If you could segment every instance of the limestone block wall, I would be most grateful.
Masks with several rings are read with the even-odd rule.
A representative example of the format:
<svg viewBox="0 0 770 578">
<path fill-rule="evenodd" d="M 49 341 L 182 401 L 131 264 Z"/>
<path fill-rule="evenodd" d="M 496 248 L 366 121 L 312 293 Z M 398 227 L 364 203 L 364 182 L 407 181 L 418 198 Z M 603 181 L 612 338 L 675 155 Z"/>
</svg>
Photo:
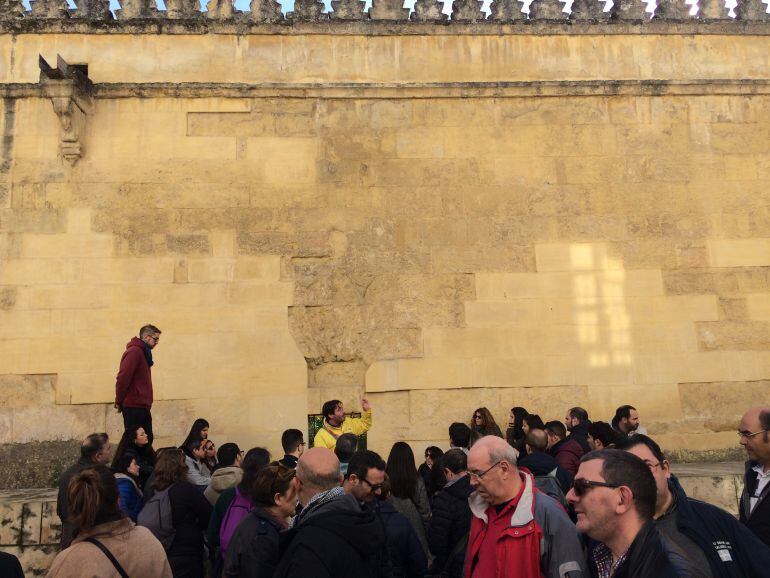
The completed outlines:
<svg viewBox="0 0 770 578">
<path fill-rule="evenodd" d="M 208 417 L 215 440 L 266 445 L 277 453 L 280 430 L 304 425 L 324 400 L 337 396 L 353 409 L 364 392 L 376 407 L 370 446 L 385 452 L 394 440 L 446 445 L 446 426 L 486 404 L 503 423 L 511 405 L 524 405 L 554 420 L 573 404 L 585 405 L 593 417 L 608 419 L 617 404 L 634 403 L 651 433 L 683 456 L 719 456 L 736 447 L 734 428 L 745 404 L 767 402 L 770 379 L 770 163 L 767 158 L 770 100 L 764 12 L 735 21 L 666 19 L 556 24 L 551 21 L 432 24 L 313 21 L 275 23 L 172 15 L 118 21 L 22 15 L 0 23 L 0 89 L 3 133 L 0 178 L 0 439 L 9 444 L 76 438 L 89 431 L 121 427 L 111 404 L 117 362 L 126 342 L 145 322 L 163 329 L 154 370 L 158 444 L 179 443 L 194 417 Z M 58 53 L 94 83 L 76 109 L 59 109 L 48 82 L 39 83 L 38 55 L 54 64 Z"/>
</svg>

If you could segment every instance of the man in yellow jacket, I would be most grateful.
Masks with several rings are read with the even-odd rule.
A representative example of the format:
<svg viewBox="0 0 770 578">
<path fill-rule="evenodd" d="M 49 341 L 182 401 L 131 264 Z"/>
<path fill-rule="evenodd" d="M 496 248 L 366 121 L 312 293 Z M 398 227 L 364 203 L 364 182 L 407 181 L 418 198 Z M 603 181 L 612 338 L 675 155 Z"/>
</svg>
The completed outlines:
<svg viewBox="0 0 770 578">
<path fill-rule="evenodd" d="M 322 409 L 324 420 L 323 426 L 316 434 L 314 441 L 314 447 L 323 447 L 333 451 L 337 440 L 343 433 L 352 433 L 356 435 L 361 435 L 367 432 L 372 424 L 372 408 L 367 399 L 361 399 L 362 411 L 361 418 L 346 418 L 342 402 L 338 400 L 331 400 L 324 403 Z"/>
</svg>

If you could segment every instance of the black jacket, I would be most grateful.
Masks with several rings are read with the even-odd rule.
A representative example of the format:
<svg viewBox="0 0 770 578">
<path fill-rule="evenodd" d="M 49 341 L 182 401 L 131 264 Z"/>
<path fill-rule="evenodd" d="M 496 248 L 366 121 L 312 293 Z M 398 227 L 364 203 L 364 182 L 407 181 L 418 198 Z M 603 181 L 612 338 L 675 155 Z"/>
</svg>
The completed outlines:
<svg viewBox="0 0 770 578">
<path fill-rule="evenodd" d="M 563 468 L 559 466 L 555 458 L 551 455 L 544 452 L 536 451 L 519 459 L 517 464 L 521 467 L 527 468 L 534 476 L 548 476 L 552 471 L 556 470 L 555 476 L 565 496 L 571 487 L 573 478 L 571 474 Z"/>
<path fill-rule="evenodd" d="M 24 578 L 24 574 L 18 558 L 8 553 L 0 552 L 0 575 L 4 578 Z"/>
<path fill-rule="evenodd" d="M 84 469 L 95 466 L 95 462 L 81 458 L 79 460 L 60 475 L 58 486 L 57 505 L 57 513 L 62 523 L 60 541 L 60 545 L 62 550 L 70 546 L 74 536 L 74 528 L 67 520 L 69 512 L 68 495 L 68 489 L 69 483 L 75 475 Z"/>
<path fill-rule="evenodd" d="M 695 499 L 688 498 L 675 476 L 670 476 L 669 489 L 676 496 L 678 512 L 678 530 L 698 545 L 708 559 L 712 575 L 716 578 L 736 578 L 760 576 L 770 574 L 770 548 L 761 542 L 752 532 L 742 525 L 729 513 L 717 507 Z"/>
<path fill-rule="evenodd" d="M 681 555 L 674 551 L 666 541 L 662 539 L 653 522 L 649 521 L 643 526 L 630 546 L 626 559 L 616 570 L 612 578 L 690 578 L 693 574 L 692 567 Z M 598 572 L 593 557 L 593 550 L 599 545 L 595 543 L 589 554 L 588 566 L 592 577 L 598 577 Z"/>
<path fill-rule="evenodd" d="M 382 524 L 373 512 L 363 510 L 352 495 L 342 494 L 300 516 L 295 527 L 288 531 L 282 544 L 281 560 L 273 578 L 375 578 L 372 569 L 375 565 L 372 560 L 383 546 L 385 538 Z"/>
<path fill-rule="evenodd" d="M 451 578 L 462 578 L 465 549 L 464 548 L 449 561 L 449 556 L 460 540 L 469 534 L 472 515 L 468 503 L 468 498 L 474 490 L 470 484 L 470 478 L 466 475 L 461 478 L 450 486 L 446 487 L 436 494 L 433 504 L 432 515 L 428 528 L 428 542 L 430 550 L 435 558 L 433 568 L 434 573 L 445 568 Z"/>
<path fill-rule="evenodd" d="M 584 422 L 586 423 L 581 423 L 573 427 L 571 431 L 568 439 L 572 439 L 578 442 L 585 454 L 591 451 L 591 447 L 588 443 L 588 428 L 589 422 Z"/>
<path fill-rule="evenodd" d="M 172 513 L 172 524 L 176 533 L 172 544 L 167 553 L 169 558 L 176 557 L 203 558 L 203 535 L 207 528 L 212 511 L 212 506 L 196 486 L 186 481 L 181 481 L 174 484 L 169 490 L 169 497 Z"/>
<path fill-rule="evenodd" d="M 746 525 L 761 541 L 770 547 L 770 484 L 767 484 L 763 490 L 758 502 L 753 511 L 750 512 L 750 498 L 754 493 L 758 484 L 758 474 L 752 470 L 758 463 L 754 461 L 747 461 L 746 466 L 744 480 L 744 489 L 741 496 L 739 513 L 740 521 Z"/>
<path fill-rule="evenodd" d="M 419 538 L 410 521 L 395 508 L 393 504 L 387 501 L 376 500 L 370 504 L 366 505 L 365 509 L 374 511 L 384 527 L 386 542 L 385 549 L 381 551 L 377 566 L 377 571 L 380 578 L 422 578 L 427 570 L 427 557 L 423 549 Z"/>
<path fill-rule="evenodd" d="M 292 455 L 287 454 L 278 462 L 286 467 L 293 469 L 296 468 L 298 462 L 298 458 Z"/>
<path fill-rule="evenodd" d="M 282 527 L 279 521 L 259 507 L 254 507 L 248 516 L 241 521 L 232 536 L 225 558 L 223 576 L 229 578 L 272 578 L 279 561 L 279 538 Z"/>
</svg>

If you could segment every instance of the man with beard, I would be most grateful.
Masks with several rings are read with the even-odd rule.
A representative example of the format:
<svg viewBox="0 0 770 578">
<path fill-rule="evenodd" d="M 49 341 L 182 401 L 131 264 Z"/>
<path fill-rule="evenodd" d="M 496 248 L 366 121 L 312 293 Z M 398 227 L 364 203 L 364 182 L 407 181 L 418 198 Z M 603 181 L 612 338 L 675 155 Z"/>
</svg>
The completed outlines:
<svg viewBox="0 0 770 578">
<path fill-rule="evenodd" d="M 573 407 L 567 413 L 565 420 L 565 425 L 571 439 L 575 440 L 581 447 L 585 453 L 592 450 L 588 442 L 588 427 L 590 423 L 587 411 L 580 407 Z"/>
<path fill-rule="evenodd" d="M 343 433 L 352 433 L 359 436 L 367 432 L 372 424 L 372 407 L 366 398 L 361 400 L 362 414 L 361 418 L 347 418 L 344 411 L 343 403 L 339 400 L 331 400 L 324 403 L 322 407 L 322 412 L 324 420 L 323 426 L 316 434 L 314 441 L 314 447 L 322 447 L 334 451 L 337 440 Z"/>
</svg>

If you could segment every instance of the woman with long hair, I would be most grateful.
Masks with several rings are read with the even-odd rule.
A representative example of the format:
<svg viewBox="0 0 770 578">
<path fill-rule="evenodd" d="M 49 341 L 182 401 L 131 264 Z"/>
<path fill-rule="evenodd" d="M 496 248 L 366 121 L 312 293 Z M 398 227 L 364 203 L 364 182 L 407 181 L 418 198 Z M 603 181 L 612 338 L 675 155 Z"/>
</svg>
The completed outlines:
<svg viewBox="0 0 770 578">
<path fill-rule="evenodd" d="M 197 418 L 193 423 L 190 431 L 182 444 L 179 448 L 183 450 L 186 448 L 188 443 L 194 440 L 208 440 L 209 429 L 210 427 L 209 422 L 203 418 Z"/>
<path fill-rule="evenodd" d="M 118 505 L 119 495 L 117 482 L 112 472 L 104 466 L 96 465 L 84 469 L 74 475 L 68 486 L 69 510 L 68 519 L 75 527 L 75 537 L 71 545 L 56 556 L 48 574 L 48 578 L 79 578 L 85 576 L 97 576 L 105 578 L 118 578 L 122 575 L 152 578 L 172 578 L 172 572 L 163 546 L 147 528 L 136 526 L 127 518 Z"/>
<path fill-rule="evenodd" d="M 516 406 L 510 410 L 508 421 L 508 427 L 506 433 L 506 439 L 510 445 L 516 449 L 520 455 L 524 453 L 525 440 L 526 436 L 523 431 L 522 427 L 524 417 L 529 413 L 524 407 Z"/>
<path fill-rule="evenodd" d="M 522 430 L 526 436 L 532 429 L 540 429 L 545 430 L 545 425 L 541 418 L 538 414 L 527 414 L 522 421 Z"/>
<path fill-rule="evenodd" d="M 425 461 L 419 466 L 418 471 L 422 478 L 426 488 L 430 500 L 433 493 L 431 481 L 431 470 L 439 459 L 443 454 L 443 451 L 439 448 L 435 446 L 428 446 L 425 451 Z"/>
<path fill-rule="evenodd" d="M 197 487 L 188 480 L 184 453 L 177 449 L 168 449 L 162 453 L 156 465 L 152 484 L 155 493 L 168 489 L 168 496 L 171 504 L 172 526 L 175 531 L 174 540 L 167 552 L 169 563 L 173 571 L 174 578 L 204 578 L 204 545 L 203 532 L 207 529 L 212 510 L 212 507 Z"/>
<path fill-rule="evenodd" d="M 395 442 L 387 459 L 386 472 L 390 481 L 392 494 L 391 501 L 397 510 L 403 514 L 412 524 L 426 553 L 428 552 L 426 526 L 430 518 L 430 509 L 426 487 L 421 476 L 417 472 L 414 454 L 409 444 L 402 442 Z"/>
<path fill-rule="evenodd" d="M 503 435 L 501 429 L 496 423 L 489 409 L 485 407 L 480 407 L 475 410 L 472 417 L 470 425 L 472 431 L 477 433 L 479 437 L 490 435 L 492 435 L 503 438 Z"/>
<path fill-rule="evenodd" d="M 136 462 L 135 458 L 125 453 L 123 456 L 113 462 L 112 470 L 117 481 L 120 497 L 120 509 L 135 522 L 142 506 L 142 498 L 143 494 L 138 485 L 138 481 L 139 467 Z"/>
<path fill-rule="evenodd" d="M 114 455 L 111 467 L 114 471 L 119 460 L 126 456 L 133 457 L 139 467 L 139 471 L 137 479 L 139 487 L 143 492 L 148 480 L 153 471 L 157 456 L 149 441 L 149 437 L 143 427 L 139 425 L 135 425 L 127 428 L 123 434 Z"/>
<path fill-rule="evenodd" d="M 216 468 L 218 464 L 216 452 L 216 446 L 213 441 L 206 439 L 204 445 L 205 455 L 203 459 L 204 464 L 210 473 L 213 473 Z"/>
<path fill-rule="evenodd" d="M 296 513 L 298 490 L 294 469 L 276 462 L 259 470 L 249 491 L 253 506 L 251 511 L 238 525 L 231 539 L 225 555 L 223 575 L 227 577 L 250 578 L 271 578 L 280 560 L 279 549 L 279 536 L 282 531 L 287 529 L 290 518 Z"/>
</svg>

